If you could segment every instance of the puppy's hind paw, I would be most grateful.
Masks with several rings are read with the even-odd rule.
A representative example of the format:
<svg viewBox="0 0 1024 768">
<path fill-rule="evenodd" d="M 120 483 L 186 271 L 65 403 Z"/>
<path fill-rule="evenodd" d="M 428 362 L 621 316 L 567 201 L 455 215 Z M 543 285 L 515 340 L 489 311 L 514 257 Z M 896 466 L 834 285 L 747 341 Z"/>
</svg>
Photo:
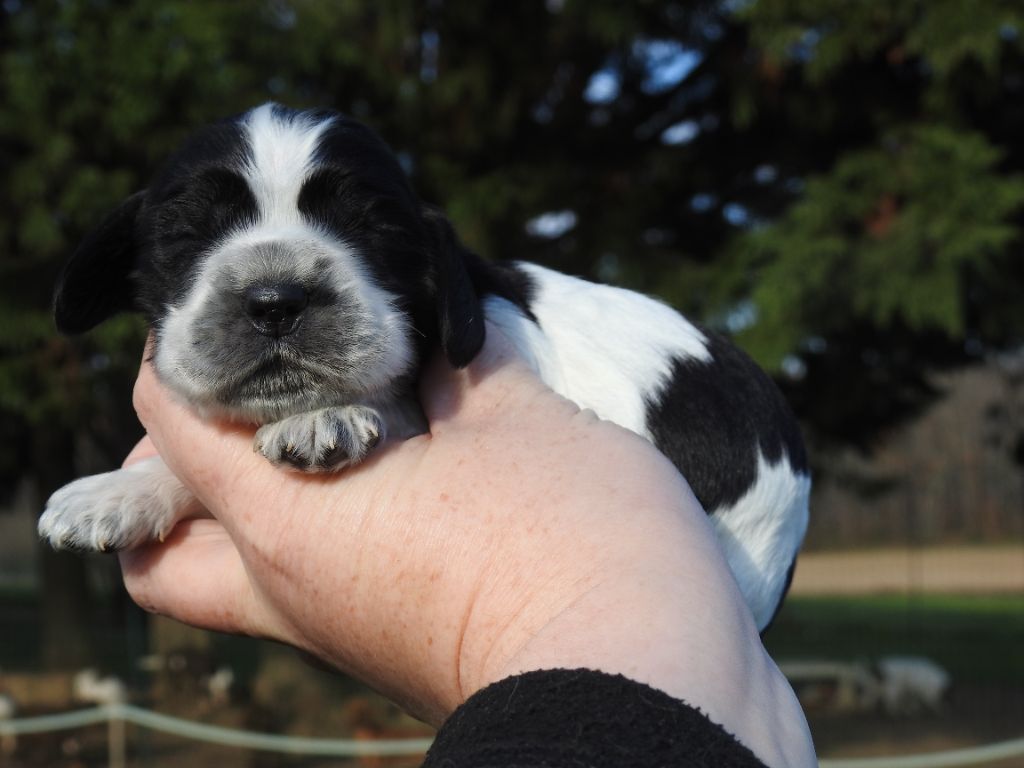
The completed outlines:
<svg viewBox="0 0 1024 768">
<path fill-rule="evenodd" d="M 384 437 L 384 424 L 377 411 L 369 407 L 355 405 L 332 407 L 295 415 L 261 427 L 256 434 L 254 448 L 274 464 L 311 472 L 333 471 L 361 462 L 373 447 Z"/>
</svg>

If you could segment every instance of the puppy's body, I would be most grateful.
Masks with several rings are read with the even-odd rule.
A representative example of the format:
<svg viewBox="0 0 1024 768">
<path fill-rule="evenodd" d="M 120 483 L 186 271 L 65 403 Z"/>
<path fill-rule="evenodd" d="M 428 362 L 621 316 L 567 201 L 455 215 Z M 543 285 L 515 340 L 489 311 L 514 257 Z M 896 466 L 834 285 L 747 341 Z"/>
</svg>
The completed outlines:
<svg viewBox="0 0 1024 768">
<path fill-rule="evenodd" d="M 62 331 L 84 331 L 117 311 L 135 309 L 146 313 L 155 334 L 154 366 L 163 382 L 203 413 L 261 424 L 255 445 L 270 461 L 306 471 L 332 470 L 360 461 L 383 436 L 404 437 L 425 427 L 412 395 L 419 365 L 430 348 L 440 347 L 455 366 L 468 364 L 484 342 L 483 316 L 506 332 L 522 355 L 553 390 L 652 441 L 679 467 L 710 515 L 734 574 L 760 628 L 767 626 L 783 596 L 807 521 L 808 474 L 803 446 L 792 416 L 772 382 L 742 353 L 659 302 L 629 291 L 589 283 L 526 263 L 488 265 L 461 247 L 442 214 L 419 203 L 387 147 L 362 125 L 330 112 L 295 112 L 269 104 L 201 132 L 174 157 L 148 190 L 127 200 L 73 256 L 57 289 L 56 316 Z M 126 548 L 163 535 L 195 506 L 159 458 L 125 470 L 77 481 L 51 497 L 39 531 L 56 546 L 99 549 Z"/>
</svg>

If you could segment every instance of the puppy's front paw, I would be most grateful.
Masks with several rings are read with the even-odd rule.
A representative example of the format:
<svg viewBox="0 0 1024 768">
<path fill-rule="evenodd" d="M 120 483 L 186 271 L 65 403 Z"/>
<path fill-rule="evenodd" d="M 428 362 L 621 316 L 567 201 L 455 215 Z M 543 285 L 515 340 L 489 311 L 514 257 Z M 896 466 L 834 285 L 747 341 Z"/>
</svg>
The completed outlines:
<svg viewBox="0 0 1024 768">
<path fill-rule="evenodd" d="M 335 470 L 360 462 L 384 436 L 384 424 L 377 410 L 363 406 L 353 405 L 327 408 L 300 414 L 261 427 L 256 433 L 255 449 L 273 463 L 311 472 Z"/>
<path fill-rule="evenodd" d="M 61 488 L 50 497 L 38 524 L 38 533 L 56 549 L 110 551 L 130 548 L 150 540 L 163 539 L 188 507 L 191 496 L 169 472 L 160 460 L 156 457 L 124 469 L 79 479 Z"/>
</svg>

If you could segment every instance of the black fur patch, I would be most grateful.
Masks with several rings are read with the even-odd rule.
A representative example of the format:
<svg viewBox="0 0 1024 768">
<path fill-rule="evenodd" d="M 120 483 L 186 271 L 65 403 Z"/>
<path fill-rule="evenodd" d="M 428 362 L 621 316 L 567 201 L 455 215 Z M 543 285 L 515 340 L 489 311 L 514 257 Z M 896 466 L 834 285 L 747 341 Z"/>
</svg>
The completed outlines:
<svg viewBox="0 0 1024 768">
<path fill-rule="evenodd" d="M 144 193 L 136 193 L 118 207 L 81 243 L 63 269 L 57 282 L 54 298 L 54 316 L 58 330 L 63 333 L 73 334 L 85 332 L 115 314 L 135 307 L 134 294 L 130 277 L 136 267 L 138 244 L 135 237 L 137 216 L 144 202 Z"/>
<path fill-rule="evenodd" d="M 468 269 L 472 282 L 481 296 L 494 295 L 505 299 L 516 305 L 529 319 L 537 321 L 530 307 L 535 294 L 535 285 L 532 277 L 515 262 L 506 262 L 488 263 L 474 256 L 468 260 Z"/>
<path fill-rule="evenodd" d="M 702 328 L 713 360 L 675 359 L 669 384 L 648 406 L 647 425 L 656 446 L 672 460 L 689 482 L 696 496 L 709 514 L 724 506 L 732 505 L 748 491 L 756 480 L 758 448 L 769 463 L 777 463 L 785 454 L 797 474 L 808 472 L 807 457 L 795 418 L 774 382 L 739 349 L 719 335 Z"/>
<path fill-rule="evenodd" d="M 198 272 L 194 263 L 234 230 L 257 219 L 258 214 L 256 202 L 241 172 L 249 157 L 249 149 L 241 126 L 233 119 L 206 127 L 193 136 L 180 150 L 170 157 L 150 187 L 137 226 L 137 235 L 141 248 L 136 280 L 138 303 L 151 322 L 157 324 L 169 305 L 180 301 L 190 289 Z"/>
<path fill-rule="evenodd" d="M 425 232 L 419 214 L 419 204 L 402 171 L 387 146 L 368 129 L 342 116 L 338 116 L 321 136 L 316 154 L 318 166 L 304 182 L 298 200 L 298 209 L 303 217 L 326 230 L 355 249 L 377 283 L 390 292 L 402 295 L 407 294 L 411 285 L 421 281 L 427 267 L 424 251 Z"/>
<path fill-rule="evenodd" d="M 305 181 L 299 195 L 298 210 L 307 221 L 325 229 L 355 250 L 374 282 L 399 299 L 400 306 L 409 316 L 416 331 L 412 340 L 422 355 L 440 337 L 437 325 L 437 287 L 435 268 L 440 256 L 430 224 L 424 218 L 421 204 L 388 146 L 368 128 L 342 115 L 325 111 L 311 113 L 318 119 L 334 118 L 320 136 L 316 154 L 318 167 Z"/>
</svg>

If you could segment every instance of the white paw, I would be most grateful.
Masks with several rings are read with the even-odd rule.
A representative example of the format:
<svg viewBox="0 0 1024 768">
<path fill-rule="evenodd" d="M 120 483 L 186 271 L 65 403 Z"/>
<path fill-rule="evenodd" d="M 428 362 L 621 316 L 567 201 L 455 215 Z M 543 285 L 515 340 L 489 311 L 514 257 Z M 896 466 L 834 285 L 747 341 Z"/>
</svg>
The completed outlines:
<svg viewBox="0 0 1024 768">
<path fill-rule="evenodd" d="M 38 524 L 39 535 L 57 549 L 109 551 L 130 548 L 155 539 L 163 539 L 188 507 L 192 497 L 170 473 L 160 459 L 154 458 L 120 470 L 79 479 L 61 488 L 50 497 Z"/>
<path fill-rule="evenodd" d="M 360 462 L 384 436 L 384 424 L 378 412 L 370 407 L 353 405 L 327 408 L 300 414 L 261 427 L 256 434 L 254 448 L 273 463 L 312 472 L 334 470 Z"/>
</svg>

